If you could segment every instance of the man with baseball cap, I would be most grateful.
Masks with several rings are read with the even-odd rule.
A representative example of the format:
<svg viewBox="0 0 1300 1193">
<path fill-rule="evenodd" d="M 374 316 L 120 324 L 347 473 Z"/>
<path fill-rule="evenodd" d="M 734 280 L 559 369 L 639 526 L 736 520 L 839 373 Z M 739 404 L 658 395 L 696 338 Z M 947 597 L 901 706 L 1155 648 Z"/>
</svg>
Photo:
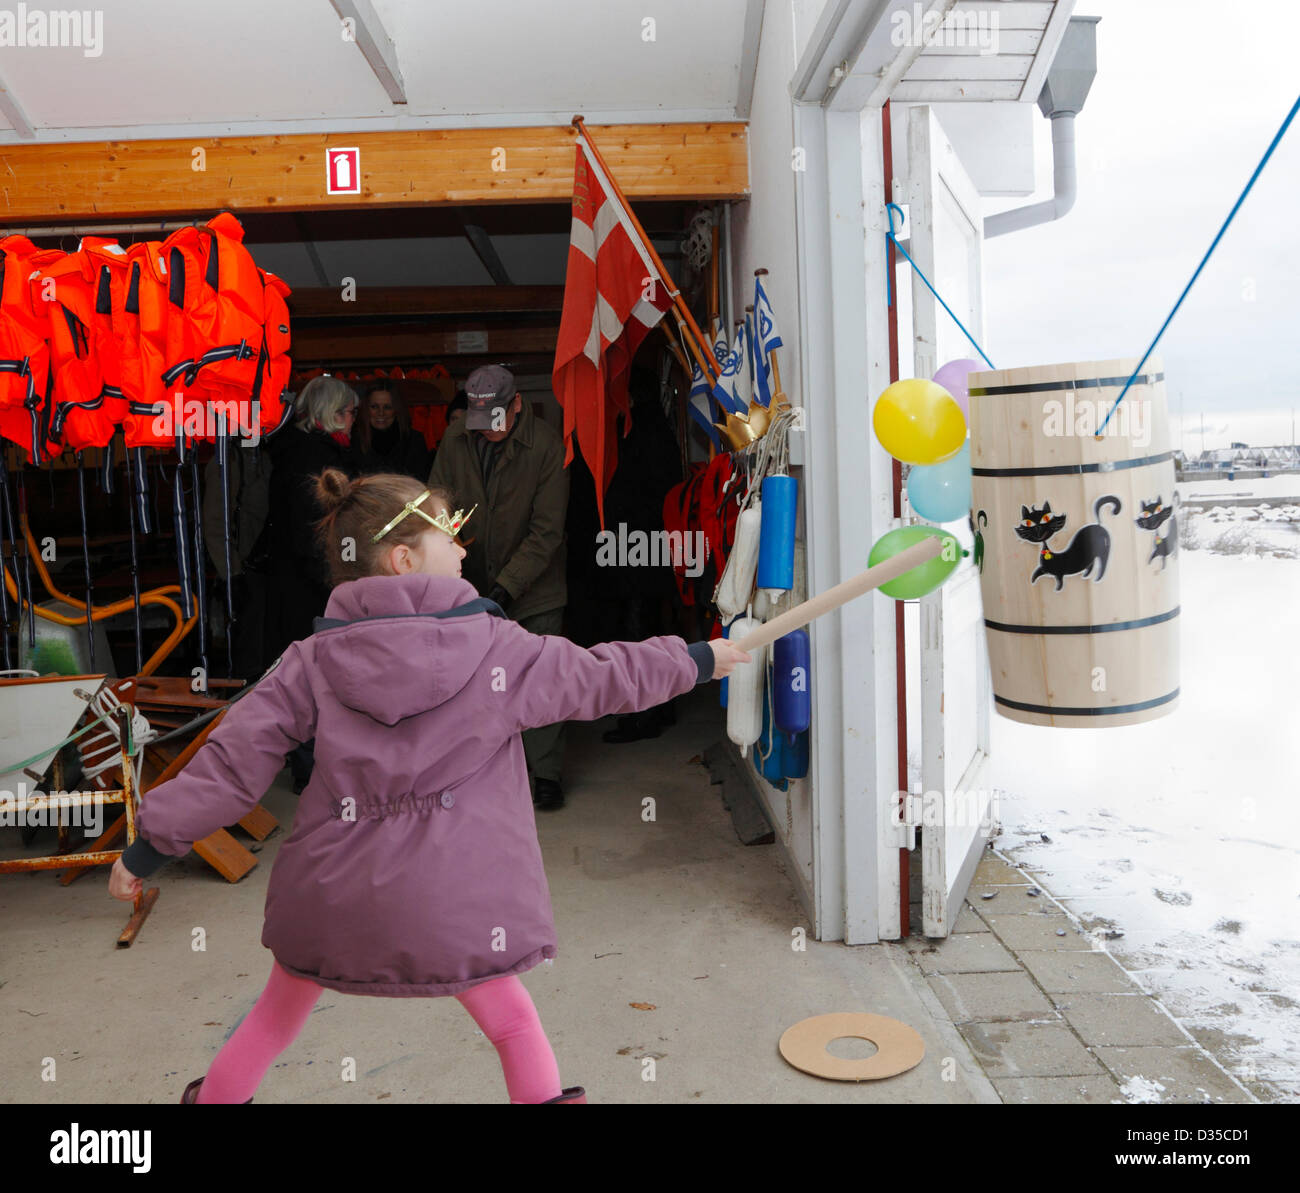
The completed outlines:
<svg viewBox="0 0 1300 1193">
<path fill-rule="evenodd" d="M 512 372 L 498 364 L 477 368 L 466 381 L 466 416 L 449 424 L 439 447 L 428 483 L 451 488 L 465 508 L 478 504 L 479 528 L 471 530 L 462 575 L 524 628 L 535 634 L 561 635 L 567 595 L 565 525 L 569 493 L 569 475 L 564 466 L 564 449 L 560 434 L 536 416 L 518 393 Z M 564 729 L 562 723 L 523 732 L 523 743 L 534 791 L 534 804 L 540 811 L 561 808 L 564 801 L 561 787 Z"/>
</svg>

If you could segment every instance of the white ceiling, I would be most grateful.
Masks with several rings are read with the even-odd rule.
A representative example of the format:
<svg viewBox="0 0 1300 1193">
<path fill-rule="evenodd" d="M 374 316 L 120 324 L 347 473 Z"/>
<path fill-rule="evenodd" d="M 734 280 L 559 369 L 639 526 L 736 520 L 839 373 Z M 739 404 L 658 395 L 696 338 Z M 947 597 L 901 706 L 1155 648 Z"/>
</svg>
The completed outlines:
<svg viewBox="0 0 1300 1193">
<path fill-rule="evenodd" d="M 373 0 L 373 9 L 393 44 L 408 103 L 394 105 L 356 42 L 344 40 L 342 21 L 330 0 L 100 0 L 103 52 L 89 57 L 80 47 L 0 47 L 0 84 L 19 114 L 0 125 L 0 140 L 16 141 L 23 117 L 40 141 L 356 130 L 380 128 L 565 123 L 579 110 L 594 122 L 664 120 L 732 120 L 748 116 L 744 76 L 751 78 L 764 0 L 450 0 Z"/>
</svg>

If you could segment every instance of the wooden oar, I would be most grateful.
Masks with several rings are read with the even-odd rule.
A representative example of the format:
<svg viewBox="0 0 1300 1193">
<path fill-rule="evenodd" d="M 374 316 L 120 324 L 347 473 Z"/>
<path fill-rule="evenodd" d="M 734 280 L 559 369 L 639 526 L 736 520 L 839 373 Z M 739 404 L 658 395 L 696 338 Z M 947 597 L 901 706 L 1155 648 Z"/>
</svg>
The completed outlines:
<svg viewBox="0 0 1300 1193">
<path fill-rule="evenodd" d="M 894 579 L 940 554 L 947 540 L 929 536 L 925 541 L 911 546 L 889 559 L 788 610 L 732 644 L 747 652 L 755 650 L 804 625 L 857 597 Z"/>
</svg>

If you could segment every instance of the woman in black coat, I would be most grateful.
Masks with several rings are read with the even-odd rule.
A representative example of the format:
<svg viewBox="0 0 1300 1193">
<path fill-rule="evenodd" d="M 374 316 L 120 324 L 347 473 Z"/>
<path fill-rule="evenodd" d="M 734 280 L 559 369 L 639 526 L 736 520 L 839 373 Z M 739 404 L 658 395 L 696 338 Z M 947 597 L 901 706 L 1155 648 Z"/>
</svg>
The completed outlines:
<svg viewBox="0 0 1300 1193">
<path fill-rule="evenodd" d="M 343 380 L 327 375 L 310 380 L 297 399 L 298 420 L 266 441 L 272 460 L 264 554 L 268 574 L 264 636 L 264 666 L 269 666 L 291 643 L 312 635 L 314 619 L 324 614 L 331 589 L 328 566 L 318 547 L 314 525 L 324 516 L 314 497 L 315 480 L 326 467 L 340 468 L 350 476 L 359 475 L 360 458 L 351 437 L 358 402 L 355 393 Z M 288 756 L 296 793 L 304 789 L 314 765 L 314 741 L 297 746 Z"/>
<path fill-rule="evenodd" d="M 328 375 L 315 378 L 304 387 L 297 401 L 298 421 L 266 441 L 272 460 L 266 542 L 270 579 L 263 655 L 267 666 L 292 643 L 313 633 L 313 618 L 323 615 L 330 592 L 328 568 L 317 547 L 313 525 L 323 516 L 312 493 L 315 479 L 326 466 L 340 468 L 350 476 L 358 475 L 360 461 L 351 434 L 358 399 L 353 391 L 344 381 Z"/>
<path fill-rule="evenodd" d="M 361 470 L 365 473 L 400 473 L 422 481 L 427 481 L 432 462 L 425 440 L 419 431 L 412 428 L 406 404 L 396 387 L 390 390 L 382 382 L 372 387 L 360 405 L 355 436 L 361 459 Z"/>
</svg>

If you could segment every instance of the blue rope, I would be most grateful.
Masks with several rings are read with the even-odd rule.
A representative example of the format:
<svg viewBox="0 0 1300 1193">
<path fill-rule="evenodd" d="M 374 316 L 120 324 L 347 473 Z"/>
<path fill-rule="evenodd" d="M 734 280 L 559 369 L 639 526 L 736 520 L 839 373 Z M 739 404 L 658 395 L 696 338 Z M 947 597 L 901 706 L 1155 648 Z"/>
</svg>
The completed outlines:
<svg viewBox="0 0 1300 1193">
<path fill-rule="evenodd" d="M 1296 101 L 1268 148 L 1184 290 L 1112 406 L 1095 434 L 1095 438 L 1101 438 L 1103 431 L 1172 320 L 1190 290 L 1212 255 L 1230 224 L 1300 108 L 1300 96 Z"/>
<path fill-rule="evenodd" d="M 948 305 L 942 298 L 899 242 L 894 232 L 893 213 L 897 211 L 901 220 L 903 216 L 902 210 L 898 205 L 891 203 L 887 207 L 890 228 L 887 237 L 910 264 L 920 278 L 978 352 L 990 369 L 996 369 L 994 365 Z M 887 275 L 888 297 L 888 305 L 893 306 L 892 277 Z M 891 275 L 893 271 L 886 271 Z"/>
</svg>

